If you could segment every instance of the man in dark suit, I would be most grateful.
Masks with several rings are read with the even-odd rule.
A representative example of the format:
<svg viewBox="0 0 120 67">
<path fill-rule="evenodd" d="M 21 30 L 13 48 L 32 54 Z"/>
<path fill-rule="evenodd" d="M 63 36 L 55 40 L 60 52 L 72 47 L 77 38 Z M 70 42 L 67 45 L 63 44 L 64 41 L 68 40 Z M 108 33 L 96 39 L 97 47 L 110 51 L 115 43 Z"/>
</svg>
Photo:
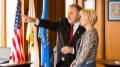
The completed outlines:
<svg viewBox="0 0 120 67">
<path fill-rule="evenodd" d="M 54 21 L 39 19 L 32 18 L 27 16 L 23 17 L 25 18 L 25 22 L 35 22 L 35 26 L 38 26 L 46 28 L 57 32 L 57 39 L 56 43 L 57 49 L 57 56 L 58 54 L 57 58 L 57 62 L 58 62 L 56 66 L 57 67 L 70 67 L 71 62 L 75 59 L 76 55 L 76 44 L 78 40 L 84 32 L 85 30 L 86 29 L 81 26 L 80 25 L 78 22 L 79 18 L 80 20 L 79 13 L 80 9 L 81 11 L 81 7 L 75 4 L 73 4 L 69 6 L 68 13 L 68 19 L 64 18 L 59 19 L 59 21 Z M 71 34 L 71 29 L 72 27 L 70 26 L 73 26 L 72 35 Z"/>
</svg>

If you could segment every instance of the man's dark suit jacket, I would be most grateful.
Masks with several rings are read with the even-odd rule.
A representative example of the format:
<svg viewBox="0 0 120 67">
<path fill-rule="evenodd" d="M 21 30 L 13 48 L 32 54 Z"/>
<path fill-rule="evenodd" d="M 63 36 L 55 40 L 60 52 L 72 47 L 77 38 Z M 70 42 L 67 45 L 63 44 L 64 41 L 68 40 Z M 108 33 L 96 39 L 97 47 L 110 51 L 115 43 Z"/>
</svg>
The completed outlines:
<svg viewBox="0 0 120 67">
<path fill-rule="evenodd" d="M 57 49 L 57 56 L 58 54 L 57 60 L 58 62 L 57 67 L 70 67 L 71 62 L 75 59 L 76 55 L 76 44 L 78 40 L 84 32 L 85 30 L 86 29 L 81 26 L 80 25 L 75 33 L 73 38 L 71 42 L 69 42 L 70 37 L 69 39 L 70 33 L 70 24 L 66 18 L 62 18 L 60 19 L 58 20 L 60 21 L 55 21 L 45 20 L 41 20 L 40 18 L 39 22 L 40 20 L 39 26 L 42 27 L 52 30 L 57 32 L 57 39 L 56 43 Z M 63 46 L 67 46 L 65 45 L 73 47 L 75 52 L 74 54 L 70 54 L 70 53 L 65 55 L 61 53 L 61 49 Z M 64 64 L 61 60 L 61 58 L 64 57 L 65 59 Z"/>
</svg>

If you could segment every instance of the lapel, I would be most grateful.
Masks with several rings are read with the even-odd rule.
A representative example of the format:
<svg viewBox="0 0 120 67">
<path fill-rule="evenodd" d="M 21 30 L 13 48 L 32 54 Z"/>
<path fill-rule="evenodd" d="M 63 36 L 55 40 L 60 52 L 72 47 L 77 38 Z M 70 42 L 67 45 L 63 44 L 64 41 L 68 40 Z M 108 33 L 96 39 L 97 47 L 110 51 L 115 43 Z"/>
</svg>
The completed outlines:
<svg viewBox="0 0 120 67">
<path fill-rule="evenodd" d="M 71 24 L 67 23 L 65 25 L 64 24 L 62 28 L 61 26 L 62 30 L 61 31 L 64 43 L 66 46 L 69 42 L 69 37 L 70 29 L 70 25 Z"/>
</svg>

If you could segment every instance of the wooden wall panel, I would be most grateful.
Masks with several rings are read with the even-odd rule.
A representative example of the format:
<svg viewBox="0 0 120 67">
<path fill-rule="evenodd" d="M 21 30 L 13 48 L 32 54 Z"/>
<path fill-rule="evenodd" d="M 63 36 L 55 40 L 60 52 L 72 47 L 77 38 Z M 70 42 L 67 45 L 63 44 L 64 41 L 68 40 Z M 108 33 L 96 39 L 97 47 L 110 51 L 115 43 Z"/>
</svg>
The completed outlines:
<svg viewBox="0 0 120 67">
<path fill-rule="evenodd" d="M 48 19 L 51 20 L 55 20 L 56 18 L 56 0 L 48 0 Z M 49 30 L 47 31 L 48 35 L 48 39 L 50 44 L 49 43 L 50 47 L 49 45 L 50 48 L 51 54 L 51 57 L 53 53 L 53 49 L 56 43 L 56 32 Z"/>
<path fill-rule="evenodd" d="M 61 17 L 65 17 L 65 0 L 60 0 L 56 1 L 56 19 Z"/>
<path fill-rule="evenodd" d="M 83 0 L 78 0 L 78 6 L 79 4 L 82 8 L 83 6 L 82 7 L 83 4 Z"/>
<path fill-rule="evenodd" d="M 39 18 L 40 18 L 42 14 L 42 11 L 43 7 L 42 9 L 43 5 L 42 7 L 43 3 L 43 0 L 34 0 L 35 5 L 35 9 L 36 17 Z"/>
<path fill-rule="evenodd" d="M 1 16 L 2 14 L 1 19 L 1 23 L 2 21 L 1 25 L 1 29 L 2 33 L 1 31 L 0 35 L 2 35 L 1 38 L 2 42 L 1 40 L 2 44 L 1 42 L 2 47 L 6 47 L 7 40 L 6 37 L 6 0 L 2 0 L 2 2 L 1 0 L 2 4 L 0 4 L 2 7 L 1 6 L 2 11 L 1 9 Z"/>
<path fill-rule="evenodd" d="M 104 15 L 104 0 L 96 0 L 96 13 L 98 18 L 95 28 L 96 26 L 99 36 L 99 44 L 98 48 L 97 59 L 103 60 L 104 58 L 104 28 L 105 30 L 104 23 L 105 23 L 104 20 L 105 16 Z"/>
<path fill-rule="evenodd" d="M 105 10 L 106 8 L 105 12 L 106 16 L 105 14 L 105 22 L 106 20 L 105 27 L 105 49 L 106 51 L 105 50 L 106 55 L 106 59 L 109 60 L 120 60 L 120 51 L 119 53 L 120 49 L 120 21 L 108 21 L 108 0 L 105 0 Z"/>
</svg>

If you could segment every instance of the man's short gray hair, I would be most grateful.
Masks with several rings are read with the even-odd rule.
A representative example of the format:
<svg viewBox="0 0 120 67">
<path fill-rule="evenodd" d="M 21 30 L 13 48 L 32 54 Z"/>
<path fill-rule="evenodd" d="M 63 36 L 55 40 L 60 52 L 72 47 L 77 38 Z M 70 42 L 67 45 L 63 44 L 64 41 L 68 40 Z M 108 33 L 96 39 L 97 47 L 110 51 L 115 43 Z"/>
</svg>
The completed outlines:
<svg viewBox="0 0 120 67">
<path fill-rule="evenodd" d="M 75 4 L 72 4 L 68 7 L 75 7 L 76 8 L 76 12 L 78 16 L 79 15 L 79 11 L 82 9 L 79 5 Z"/>
</svg>

